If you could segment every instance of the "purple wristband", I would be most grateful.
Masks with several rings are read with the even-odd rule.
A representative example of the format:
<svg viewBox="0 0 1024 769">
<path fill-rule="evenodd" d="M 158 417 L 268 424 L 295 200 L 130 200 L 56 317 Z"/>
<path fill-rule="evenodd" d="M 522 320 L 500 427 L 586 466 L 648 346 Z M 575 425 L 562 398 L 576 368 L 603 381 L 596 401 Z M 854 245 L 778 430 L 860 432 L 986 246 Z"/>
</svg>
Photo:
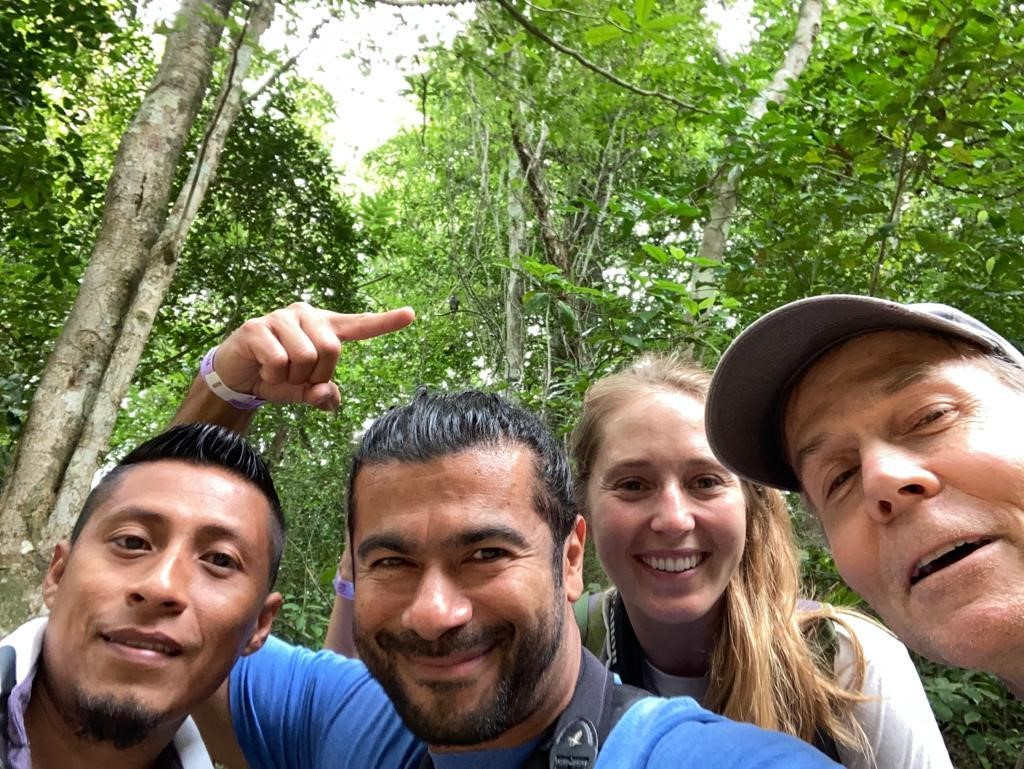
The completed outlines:
<svg viewBox="0 0 1024 769">
<path fill-rule="evenodd" d="M 348 600 L 354 600 L 354 583 L 343 578 L 340 574 L 336 574 L 334 578 L 333 583 L 336 595 Z"/>
<path fill-rule="evenodd" d="M 266 401 L 250 394 L 238 393 L 227 386 L 217 374 L 214 368 L 215 355 L 218 348 L 215 346 L 208 351 L 201 361 L 200 373 L 213 393 L 234 407 L 243 410 L 253 410 L 264 404 Z"/>
</svg>

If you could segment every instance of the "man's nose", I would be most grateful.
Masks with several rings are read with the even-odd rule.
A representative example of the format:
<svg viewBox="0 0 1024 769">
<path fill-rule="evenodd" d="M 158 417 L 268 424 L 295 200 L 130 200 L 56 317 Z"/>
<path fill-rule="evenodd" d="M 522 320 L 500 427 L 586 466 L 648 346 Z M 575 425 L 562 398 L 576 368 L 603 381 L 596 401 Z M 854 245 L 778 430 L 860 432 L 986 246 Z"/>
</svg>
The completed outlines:
<svg viewBox="0 0 1024 769">
<path fill-rule="evenodd" d="M 440 569 L 427 569 L 421 578 L 411 601 L 402 613 L 402 622 L 405 627 L 415 632 L 422 638 L 429 641 L 434 641 L 449 630 L 467 624 L 472 616 L 472 606 L 471 602 L 454 580 Z"/>
<path fill-rule="evenodd" d="M 922 458 L 905 448 L 885 443 L 878 443 L 862 449 L 861 470 L 865 504 L 869 515 L 880 523 L 886 523 L 909 510 L 916 504 L 937 494 L 942 486 L 939 477 L 928 468 Z"/>
<path fill-rule="evenodd" d="M 129 602 L 136 605 L 144 605 L 174 612 L 183 610 L 187 604 L 187 595 L 189 587 L 189 572 L 194 559 L 191 554 L 169 548 L 150 557 L 136 580 L 130 587 L 128 595 Z"/>
</svg>

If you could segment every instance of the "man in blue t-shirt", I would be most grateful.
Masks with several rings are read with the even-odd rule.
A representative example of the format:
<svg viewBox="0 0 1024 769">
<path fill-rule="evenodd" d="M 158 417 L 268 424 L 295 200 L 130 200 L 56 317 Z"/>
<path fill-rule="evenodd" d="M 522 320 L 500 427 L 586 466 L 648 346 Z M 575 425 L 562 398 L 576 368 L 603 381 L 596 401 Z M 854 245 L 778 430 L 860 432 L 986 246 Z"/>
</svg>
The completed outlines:
<svg viewBox="0 0 1024 769">
<path fill-rule="evenodd" d="M 564 450 L 532 413 L 496 395 L 470 391 L 447 394 L 422 393 L 373 422 L 358 444 L 348 479 L 348 524 L 355 565 L 355 642 L 364 663 L 273 642 L 232 671 L 229 687 L 198 719 L 216 757 L 229 765 L 310 769 L 349 767 L 516 767 L 548 763 L 547 752 L 554 742 L 570 766 L 593 766 L 574 759 L 600 740 L 598 767 L 821 767 L 833 765 L 807 744 L 714 715 L 687 698 L 668 700 L 646 697 L 627 705 L 612 729 L 612 704 L 625 689 L 610 690 L 607 675 L 582 648 L 573 620 L 573 603 L 583 591 L 582 568 L 586 525 L 575 509 L 570 472 Z M 338 316 L 300 305 L 245 325 L 207 358 L 205 377 L 211 388 L 198 381 L 183 411 L 187 418 L 224 418 L 217 397 L 241 406 L 253 397 L 338 403 L 336 391 L 326 387 L 342 340 L 366 333 L 367 316 Z M 221 725 L 229 710 L 238 744 Z M 393 316 L 378 316 L 377 323 L 398 325 Z M 362 324 L 358 332 L 345 326 L 349 317 Z M 244 416 L 229 416 L 232 426 L 244 426 Z"/>
</svg>

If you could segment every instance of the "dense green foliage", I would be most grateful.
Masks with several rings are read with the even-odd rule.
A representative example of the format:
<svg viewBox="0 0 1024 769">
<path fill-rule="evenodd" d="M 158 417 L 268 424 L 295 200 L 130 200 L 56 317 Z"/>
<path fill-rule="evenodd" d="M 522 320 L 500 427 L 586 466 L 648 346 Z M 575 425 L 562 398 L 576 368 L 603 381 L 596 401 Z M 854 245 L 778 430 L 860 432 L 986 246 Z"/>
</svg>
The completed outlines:
<svg viewBox="0 0 1024 769">
<path fill-rule="evenodd" d="M 537 0 L 510 4 L 529 21 L 529 31 L 495 3 L 484 3 L 451 47 L 432 52 L 429 69 L 409 79 L 409 93 L 424 121 L 374 151 L 368 169 L 376 193 L 351 203 L 338 194 L 322 128 L 333 106 L 316 87 L 289 76 L 244 110 L 226 149 L 219 176 L 192 232 L 114 437 L 114 455 L 168 421 L 205 349 L 245 318 L 301 298 L 339 311 L 413 304 L 419 320 L 402 334 L 347 348 L 338 371 L 344 406 L 329 417 L 302 409 L 262 409 L 252 434 L 272 462 L 292 524 L 280 585 L 287 598 L 279 630 L 290 638 L 318 645 L 326 625 L 332 576 L 342 537 L 343 479 L 351 442 L 365 422 L 419 386 L 483 386 L 505 391 L 541 412 L 559 435 L 568 433 L 587 385 L 641 351 L 684 348 L 711 366 L 738 328 L 783 301 L 828 290 L 950 302 L 983 318 L 1015 342 L 1024 339 L 1024 170 L 1018 160 L 1024 126 L 1024 10 L 999 0 L 867 0 L 827 5 L 809 63 L 781 102 L 754 121 L 748 110 L 781 62 L 796 27 L 795 3 L 756 0 L 750 46 L 726 53 L 701 4 L 680 0 Z M 152 71 L 152 55 L 124 7 L 102 0 L 73 3 L 60 13 L 32 0 L 16 0 L 0 8 L 0 169 L 7 186 L 0 214 L 0 410 L 0 462 L 6 463 L 45 354 L 70 306 L 96 224 L 116 141 Z M 1024 743 L 1023 709 L 992 678 L 922 663 L 927 689 L 959 766 L 1010 767 Z M 855 602 L 809 524 L 798 515 L 808 592 L 838 602 Z M 722 259 L 700 257 L 701 239 L 720 181 L 731 172 L 738 180 L 738 204 Z M 508 296 L 523 313 L 521 344 L 509 331 Z M 591 68 L 551 46 L 541 35 L 577 53 Z M 595 67 L 633 86 L 614 84 Z M 587 581 L 604 579 L 595 565 Z"/>
<path fill-rule="evenodd" d="M 138 98 L 138 91 L 152 70 L 148 38 L 142 37 L 120 4 L 100 2 L 51 3 L 16 0 L 0 7 L 0 176 L 5 186 L 0 208 L 0 328 L 0 456 L 5 466 L 17 431 L 26 414 L 33 387 L 55 337 L 74 300 L 75 285 L 82 272 L 99 219 L 105 181 L 111 169 L 116 142 Z"/>
</svg>

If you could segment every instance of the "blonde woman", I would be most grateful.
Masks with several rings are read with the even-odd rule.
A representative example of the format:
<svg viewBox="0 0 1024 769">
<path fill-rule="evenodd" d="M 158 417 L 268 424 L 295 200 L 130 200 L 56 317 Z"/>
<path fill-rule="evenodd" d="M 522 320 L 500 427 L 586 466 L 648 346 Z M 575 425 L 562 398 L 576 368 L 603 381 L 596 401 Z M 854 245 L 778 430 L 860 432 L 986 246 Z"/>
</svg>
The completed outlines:
<svg viewBox="0 0 1024 769">
<path fill-rule="evenodd" d="M 704 405 L 710 376 L 700 368 L 680 358 L 648 356 L 590 386 L 572 442 L 579 498 L 602 564 L 616 587 L 607 593 L 581 599 L 576 611 L 586 643 L 627 682 L 666 696 L 688 695 L 727 717 L 795 735 L 815 745 L 847 767 L 889 769 L 947 768 L 952 766 L 919 679 L 905 648 L 886 630 L 861 615 L 820 605 L 798 608 L 799 575 L 788 512 L 780 493 L 742 481 L 724 469 L 711 452 L 704 432 Z"/>
</svg>

